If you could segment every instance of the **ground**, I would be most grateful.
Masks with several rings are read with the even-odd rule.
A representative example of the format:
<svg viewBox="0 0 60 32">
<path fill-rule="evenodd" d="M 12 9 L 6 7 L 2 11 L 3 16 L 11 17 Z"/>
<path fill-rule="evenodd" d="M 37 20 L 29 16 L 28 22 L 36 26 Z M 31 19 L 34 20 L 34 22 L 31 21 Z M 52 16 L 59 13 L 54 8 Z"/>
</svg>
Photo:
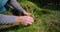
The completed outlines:
<svg viewBox="0 0 60 32">
<path fill-rule="evenodd" d="M 16 27 L 12 27 L 7 29 L 2 29 L 1 32 L 60 32 L 60 22 L 59 21 L 60 21 L 60 9 L 56 6 L 55 5 L 47 5 L 47 7 L 39 8 L 37 5 L 33 4 L 31 2 L 27 1 L 27 2 L 20 2 L 22 7 L 26 10 L 28 11 L 29 10 L 29 12 L 31 12 L 35 16 L 35 18 L 34 17 L 35 20 L 34 23 L 31 26 L 24 27 L 24 26 L 16 26 Z M 26 6 L 28 6 L 26 7 Z M 29 3 L 29 4 L 28 4 Z M 31 4 L 31 5 L 30 4 Z M 26 8 L 25 7 L 26 7 Z M 28 8 L 27 8 L 28 7 Z"/>
</svg>

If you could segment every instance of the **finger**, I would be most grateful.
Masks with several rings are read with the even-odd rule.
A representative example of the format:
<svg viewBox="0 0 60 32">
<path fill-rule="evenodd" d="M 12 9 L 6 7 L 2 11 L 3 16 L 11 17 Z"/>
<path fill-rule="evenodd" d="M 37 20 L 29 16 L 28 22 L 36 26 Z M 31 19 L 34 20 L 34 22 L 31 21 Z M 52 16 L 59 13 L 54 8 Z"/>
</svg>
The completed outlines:
<svg viewBox="0 0 60 32">
<path fill-rule="evenodd" d="M 33 19 L 27 19 L 28 22 L 33 22 Z"/>
<path fill-rule="evenodd" d="M 33 23 L 31 22 L 27 22 L 28 25 L 31 25 Z"/>
<path fill-rule="evenodd" d="M 34 18 L 30 18 L 26 20 L 30 21 L 28 20 L 32 21 L 33 19 Z"/>
<path fill-rule="evenodd" d="M 33 17 L 28 16 L 29 19 L 33 19 Z"/>
</svg>

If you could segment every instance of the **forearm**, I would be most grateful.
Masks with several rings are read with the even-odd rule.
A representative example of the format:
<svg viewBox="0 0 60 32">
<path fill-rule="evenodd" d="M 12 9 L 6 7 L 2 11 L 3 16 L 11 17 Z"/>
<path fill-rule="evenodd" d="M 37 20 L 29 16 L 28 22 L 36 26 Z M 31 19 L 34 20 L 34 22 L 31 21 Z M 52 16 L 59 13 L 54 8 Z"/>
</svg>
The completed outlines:
<svg viewBox="0 0 60 32">
<path fill-rule="evenodd" d="M 16 16 L 9 16 L 1 14 L 0 15 L 0 24 L 13 24 L 15 20 Z"/>
<path fill-rule="evenodd" d="M 17 10 L 23 13 L 24 11 L 24 10 L 19 4 L 16 0 L 10 0 L 10 4 L 14 6 Z"/>
</svg>

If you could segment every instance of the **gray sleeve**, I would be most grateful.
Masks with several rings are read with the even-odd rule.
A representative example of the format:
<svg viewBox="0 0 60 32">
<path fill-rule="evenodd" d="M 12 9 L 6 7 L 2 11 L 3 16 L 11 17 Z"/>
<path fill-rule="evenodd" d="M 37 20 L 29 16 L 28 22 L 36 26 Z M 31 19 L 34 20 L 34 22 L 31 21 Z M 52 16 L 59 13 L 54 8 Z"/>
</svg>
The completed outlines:
<svg viewBox="0 0 60 32">
<path fill-rule="evenodd" d="M 0 24 L 13 24 L 15 20 L 15 17 L 17 16 L 9 16 L 1 14 L 0 15 Z"/>
<path fill-rule="evenodd" d="M 24 10 L 16 0 L 10 0 L 10 4 L 12 4 L 15 8 L 21 12 L 25 11 Z"/>
</svg>

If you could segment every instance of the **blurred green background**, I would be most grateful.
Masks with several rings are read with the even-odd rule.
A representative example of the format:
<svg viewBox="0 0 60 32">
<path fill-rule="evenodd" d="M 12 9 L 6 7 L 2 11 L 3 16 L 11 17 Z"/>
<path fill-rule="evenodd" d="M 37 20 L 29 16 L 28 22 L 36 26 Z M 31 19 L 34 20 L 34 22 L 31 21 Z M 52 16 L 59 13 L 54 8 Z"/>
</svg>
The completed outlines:
<svg viewBox="0 0 60 32">
<path fill-rule="evenodd" d="M 54 0 L 56 1 L 50 0 L 17 0 L 23 8 L 27 11 L 31 13 L 35 16 L 35 20 L 33 24 L 30 26 L 25 27 L 23 26 L 19 26 L 13 27 L 6 29 L 1 29 L 1 32 L 60 32 L 60 5 L 59 0 L 58 1 Z"/>
</svg>

